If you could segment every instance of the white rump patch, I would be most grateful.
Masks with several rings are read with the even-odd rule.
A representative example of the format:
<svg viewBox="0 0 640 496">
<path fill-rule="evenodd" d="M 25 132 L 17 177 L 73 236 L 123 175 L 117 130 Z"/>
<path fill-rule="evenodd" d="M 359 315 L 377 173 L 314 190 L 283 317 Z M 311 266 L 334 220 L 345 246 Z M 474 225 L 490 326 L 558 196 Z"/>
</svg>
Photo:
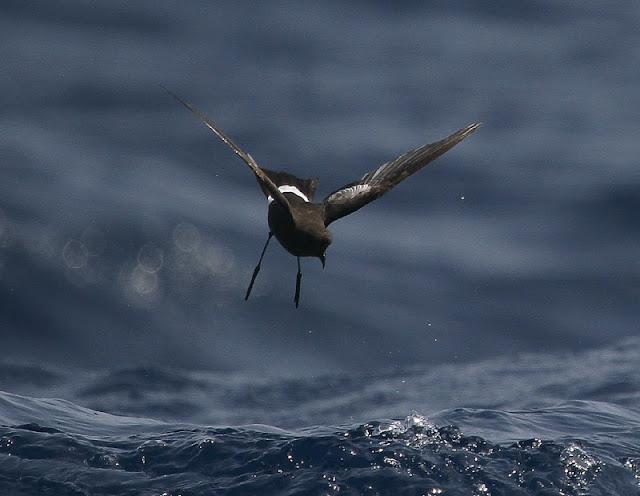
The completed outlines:
<svg viewBox="0 0 640 496">
<path fill-rule="evenodd" d="M 309 201 L 308 197 L 297 188 L 297 187 L 289 185 L 282 185 L 277 188 L 283 193 L 291 193 L 301 198 L 306 202 L 310 202 Z M 269 204 L 274 200 L 270 194 L 267 199 Z"/>
<path fill-rule="evenodd" d="M 331 195 L 329 199 L 331 201 L 338 201 L 347 198 L 352 198 L 362 193 L 369 191 L 372 188 L 367 184 L 359 184 L 340 190 Z"/>
</svg>

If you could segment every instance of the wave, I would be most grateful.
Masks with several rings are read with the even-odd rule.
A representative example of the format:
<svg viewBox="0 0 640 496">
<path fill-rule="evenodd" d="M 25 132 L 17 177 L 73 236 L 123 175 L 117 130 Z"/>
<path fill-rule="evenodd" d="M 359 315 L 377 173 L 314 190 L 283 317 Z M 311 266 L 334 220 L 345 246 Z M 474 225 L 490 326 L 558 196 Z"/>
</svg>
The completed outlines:
<svg viewBox="0 0 640 496">
<path fill-rule="evenodd" d="M 165 494 L 169 495 L 240 494 L 461 494 L 492 495 L 534 494 L 594 494 L 621 495 L 640 494 L 640 415 L 634 410 L 604 402 L 573 401 L 546 408 L 517 411 L 460 408 L 437 413 L 429 420 L 415 412 L 400 420 L 378 420 L 343 426 L 317 426 L 287 430 L 265 425 L 227 426 L 214 427 L 115 415 L 88 409 L 64 400 L 35 398 L 0 392 L 0 491 L 4 494 Z"/>
<path fill-rule="evenodd" d="M 411 366 L 354 374 L 338 372 L 307 377 L 257 376 L 249 373 L 180 369 L 154 364 L 139 367 L 90 370 L 0 361 L 0 389 L 30 396 L 61 397 L 88 408 L 120 415 L 150 418 L 171 422 L 190 422 L 198 424 L 229 425 L 263 423 L 287 428 L 354 423 L 364 423 L 373 418 L 400 418 L 415 410 L 430 417 L 439 411 L 459 406 L 501 411 L 532 410 L 555 405 L 568 400 L 611 403 L 633 409 L 640 409 L 640 374 L 637 369 L 637 358 L 640 353 L 640 338 L 632 338 L 608 346 L 572 353 L 543 353 L 506 356 L 470 363 Z"/>
</svg>

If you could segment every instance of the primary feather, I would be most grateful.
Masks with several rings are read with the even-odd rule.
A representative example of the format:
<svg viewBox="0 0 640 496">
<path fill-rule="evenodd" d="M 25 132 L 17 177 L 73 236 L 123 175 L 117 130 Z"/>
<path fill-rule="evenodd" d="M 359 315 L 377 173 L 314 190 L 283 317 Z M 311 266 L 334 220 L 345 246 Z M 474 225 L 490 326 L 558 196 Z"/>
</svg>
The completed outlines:
<svg viewBox="0 0 640 496">
<path fill-rule="evenodd" d="M 364 175 L 360 180 L 350 183 L 331 193 L 324 199 L 325 225 L 329 225 L 333 221 L 350 214 L 379 197 L 444 153 L 475 131 L 481 124 L 475 123 L 459 130 L 447 137 L 434 143 L 424 145 L 408 152 L 391 161 L 385 163 L 376 169 Z"/>
</svg>

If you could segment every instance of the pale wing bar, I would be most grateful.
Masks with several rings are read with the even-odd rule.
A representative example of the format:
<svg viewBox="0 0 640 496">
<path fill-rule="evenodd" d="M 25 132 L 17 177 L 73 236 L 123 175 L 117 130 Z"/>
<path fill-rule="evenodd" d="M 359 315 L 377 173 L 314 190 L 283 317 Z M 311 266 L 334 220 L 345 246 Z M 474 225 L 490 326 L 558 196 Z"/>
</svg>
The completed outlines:
<svg viewBox="0 0 640 496">
<path fill-rule="evenodd" d="M 260 184 L 267 190 L 269 195 L 273 198 L 290 213 L 290 206 L 285 196 L 269 178 L 260 167 L 250 154 L 246 152 L 236 144 L 222 131 L 203 113 L 168 89 L 163 87 L 170 95 L 192 112 L 217 136 L 235 152 L 252 170 Z"/>
<path fill-rule="evenodd" d="M 422 146 L 410 151 L 366 174 L 358 181 L 349 183 L 326 197 L 323 203 L 325 208 L 325 225 L 329 225 L 330 223 L 355 211 L 379 197 L 444 153 L 449 150 L 476 130 L 481 124 L 475 123 L 461 129 L 440 141 Z"/>
</svg>

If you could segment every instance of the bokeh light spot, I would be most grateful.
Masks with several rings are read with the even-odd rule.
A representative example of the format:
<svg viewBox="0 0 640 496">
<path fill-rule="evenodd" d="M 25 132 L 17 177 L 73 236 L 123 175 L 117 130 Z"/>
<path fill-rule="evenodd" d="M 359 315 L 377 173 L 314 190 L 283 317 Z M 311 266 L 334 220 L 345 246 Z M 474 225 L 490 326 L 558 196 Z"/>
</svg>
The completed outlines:
<svg viewBox="0 0 640 496">
<path fill-rule="evenodd" d="M 84 267 L 86 265 L 88 258 L 88 251 L 85 245 L 81 242 L 72 238 L 65 245 L 62 253 L 65 264 L 70 268 L 77 269 Z"/>
<path fill-rule="evenodd" d="M 130 278 L 131 288 L 140 295 L 148 295 L 156 291 L 158 287 L 158 278 L 156 273 L 149 272 L 139 265 L 137 265 L 132 272 Z"/>
<path fill-rule="evenodd" d="M 200 234 L 197 228 L 191 224 L 187 223 L 180 223 L 175 228 L 173 232 L 173 239 L 176 246 L 179 249 L 186 252 L 191 252 L 197 249 L 200 243 Z"/>
<path fill-rule="evenodd" d="M 152 243 L 149 243 L 142 246 L 139 250 L 137 260 L 140 268 L 149 273 L 156 273 L 162 268 L 164 261 L 164 253 L 161 248 Z"/>
</svg>

